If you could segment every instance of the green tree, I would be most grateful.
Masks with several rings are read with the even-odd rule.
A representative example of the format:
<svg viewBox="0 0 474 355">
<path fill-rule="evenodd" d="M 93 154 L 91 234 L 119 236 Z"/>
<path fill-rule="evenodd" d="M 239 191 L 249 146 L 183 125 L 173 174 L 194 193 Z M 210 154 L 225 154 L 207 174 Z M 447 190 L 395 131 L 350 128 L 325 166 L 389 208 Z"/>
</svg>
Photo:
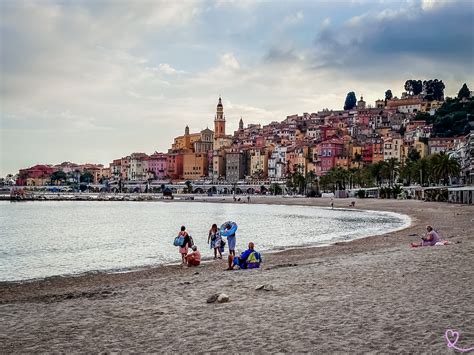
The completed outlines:
<svg viewBox="0 0 474 355">
<path fill-rule="evenodd" d="M 81 174 L 80 178 L 80 182 L 91 183 L 93 180 L 93 174 L 89 171 L 85 171 Z"/>
<path fill-rule="evenodd" d="M 409 161 L 414 162 L 414 161 L 418 161 L 421 157 L 420 153 L 415 149 L 414 148 L 410 148 L 408 152 L 407 158 L 408 156 Z"/>
<path fill-rule="evenodd" d="M 459 91 L 458 93 L 458 97 L 459 99 L 466 98 L 466 99 L 470 97 L 470 92 L 469 88 L 468 88 L 466 83 L 464 83 L 462 87 Z"/>
<path fill-rule="evenodd" d="M 352 189 L 353 189 L 356 183 L 357 177 L 357 175 L 360 173 L 360 169 L 358 168 L 350 168 L 348 171 L 349 184 L 349 188 Z"/>
<path fill-rule="evenodd" d="M 434 177 L 437 181 L 443 180 L 443 184 L 446 185 L 449 183 L 452 177 L 458 177 L 460 173 L 461 169 L 459 162 L 453 157 L 443 152 L 438 154 L 434 154 L 431 158 L 432 170 Z"/>
<path fill-rule="evenodd" d="M 410 79 L 412 80 L 407 80 L 404 87 L 407 92 L 412 95 L 418 95 L 422 92 L 423 88 L 423 85 L 421 80 L 416 80 Z"/>
<path fill-rule="evenodd" d="M 429 124 L 432 117 L 429 113 L 425 112 L 417 112 L 416 117 L 415 115 L 415 120 L 420 121 L 424 121 Z"/>
<path fill-rule="evenodd" d="M 386 162 L 385 166 L 388 172 L 389 182 L 389 186 L 392 187 L 397 175 L 398 175 L 399 169 L 399 165 L 400 165 L 397 159 L 395 158 L 391 158 L 386 161 Z"/>
<path fill-rule="evenodd" d="M 274 183 L 270 185 L 270 190 L 273 196 L 274 195 L 281 195 L 282 193 L 282 189 L 280 185 L 275 183 Z"/>
<path fill-rule="evenodd" d="M 306 190 L 310 192 L 314 192 L 314 184 L 316 179 L 316 175 L 313 170 L 309 171 L 306 177 Z"/>
<path fill-rule="evenodd" d="M 427 182 L 429 181 L 431 174 L 431 164 L 430 159 L 426 158 L 423 158 L 414 163 L 412 175 L 414 180 L 416 181 L 422 186 Z"/>
<path fill-rule="evenodd" d="M 188 193 L 192 193 L 193 189 L 192 191 L 192 185 L 191 180 L 190 182 L 189 180 L 185 182 L 186 188 L 185 186 L 185 191 L 183 192 Z"/>
<path fill-rule="evenodd" d="M 390 89 L 386 91 L 385 94 L 385 102 L 387 102 L 387 101 L 392 99 L 393 97 L 392 91 Z"/>
<path fill-rule="evenodd" d="M 384 176 L 384 170 L 386 170 L 384 161 L 380 161 L 374 164 L 371 164 L 369 168 L 370 168 L 371 176 L 375 179 L 377 186 L 380 186 L 383 180 Z"/>
<path fill-rule="evenodd" d="M 357 101 L 355 93 L 351 91 L 347 94 L 344 105 L 344 110 L 349 110 L 353 109 L 356 105 Z"/>
<path fill-rule="evenodd" d="M 427 80 L 423 81 L 423 90 L 425 94 L 424 98 L 429 101 L 437 100 L 440 101 L 444 99 L 444 92 L 445 86 L 442 80 L 435 79 L 433 80 Z"/>
<path fill-rule="evenodd" d="M 412 179 L 413 181 L 415 171 L 414 168 L 415 164 L 414 161 L 408 160 L 405 164 L 401 165 L 399 171 L 399 175 L 400 179 L 404 182 L 405 185 L 411 185 Z"/>
<path fill-rule="evenodd" d="M 58 170 L 58 171 L 53 172 L 50 176 L 51 181 L 56 184 L 57 183 L 65 182 L 67 178 L 67 174 L 63 171 L 62 170 Z"/>
<path fill-rule="evenodd" d="M 299 164 L 295 164 L 293 168 L 292 180 L 293 190 L 299 194 L 303 194 L 305 189 L 306 181 L 306 180 L 302 172 L 303 170 L 303 166 Z"/>
</svg>

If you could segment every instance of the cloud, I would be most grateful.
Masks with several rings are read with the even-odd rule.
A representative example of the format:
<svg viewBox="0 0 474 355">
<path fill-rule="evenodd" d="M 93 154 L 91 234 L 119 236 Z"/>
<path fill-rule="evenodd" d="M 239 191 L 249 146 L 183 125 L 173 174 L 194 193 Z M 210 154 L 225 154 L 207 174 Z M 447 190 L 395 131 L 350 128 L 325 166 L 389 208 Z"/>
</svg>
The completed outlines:
<svg viewBox="0 0 474 355">
<path fill-rule="evenodd" d="M 226 69 L 234 70 L 238 70 L 240 69 L 240 65 L 233 53 L 226 53 L 221 56 L 220 61 L 221 65 Z"/>
<path fill-rule="evenodd" d="M 427 62 L 434 62 L 447 68 L 454 66 L 464 67 L 472 75 L 474 33 L 473 29 L 474 9 L 471 5 L 466 7 L 454 2 L 443 2 L 442 6 L 437 3 L 423 1 L 422 3 L 396 9 L 386 9 L 354 16 L 338 27 L 324 28 L 317 34 L 314 42 L 315 46 L 314 63 L 315 67 L 337 68 L 341 70 L 351 70 L 364 67 L 370 72 L 370 68 L 377 70 L 387 66 L 399 69 L 417 66 L 420 60 Z M 395 75 L 399 75 L 399 70 L 394 70 Z"/>
<path fill-rule="evenodd" d="M 321 28 L 324 29 L 330 26 L 331 22 L 331 18 L 328 17 L 324 19 L 321 24 Z"/>
<path fill-rule="evenodd" d="M 149 1 L 129 3 L 103 0 L 68 2 L 48 0 L 40 2 L 3 2 L 0 29 L 2 47 L 0 65 L 1 175 L 35 163 L 56 163 L 66 160 L 107 163 L 111 160 L 134 151 L 167 151 L 174 136 L 181 135 L 188 124 L 193 132 L 212 125 L 218 97 L 222 95 L 229 133 L 236 129 L 241 115 L 246 123 L 265 123 L 284 119 L 288 114 L 317 111 L 323 108 L 341 108 L 348 91 L 354 91 L 370 102 L 380 97 L 390 87 L 396 96 L 402 91 L 404 80 L 411 78 L 441 78 L 449 89 L 456 92 L 463 83 L 472 81 L 472 10 L 449 2 L 431 4 L 415 0 L 405 3 L 358 0 L 352 3 L 312 2 L 202 1 Z"/>
<path fill-rule="evenodd" d="M 181 70 L 177 70 L 167 63 L 161 63 L 157 66 L 159 67 L 149 67 L 148 69 L 152 71 L 159 72 L 160 72 L 167 75 L 173 75 L 186 73 L 186 72 Z"/>
<path fill-rule="evenodd" d="M 297 24 L 303 20 L 304 16 L 302 11 L 299 11 L 294 14 L 286 16 L 283 21 L 283 24 L 287 26 L 291 26 Z"/>
</svg>

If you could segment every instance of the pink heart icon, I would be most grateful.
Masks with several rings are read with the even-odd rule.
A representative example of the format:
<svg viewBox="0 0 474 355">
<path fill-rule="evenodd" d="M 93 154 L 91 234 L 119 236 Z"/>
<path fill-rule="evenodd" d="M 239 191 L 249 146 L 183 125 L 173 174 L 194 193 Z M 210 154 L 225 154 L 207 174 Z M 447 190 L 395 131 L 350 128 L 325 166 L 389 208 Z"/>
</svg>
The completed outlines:
<svg viewBox="0 0 474 355">
<path fill-rule="evenodd" d="M 461 352 L 470 352 L 474 350 L 474 347 L 468 348 L 463 348 L 456 346 L 457 343 L 459 339 L 459 332 L 449 329 L 445 331 L 445 336 L 447 343 L 448 348 L 452 348 Z"/>
<path fill-rule="evenodd" d="M 448 329 L 445 333 L 445 337 L 447 341 L 448 344 L 447 344 L 449 348 L 453 348 L 457 343 L 459 339 L 459 332 Z"/>
</svg>

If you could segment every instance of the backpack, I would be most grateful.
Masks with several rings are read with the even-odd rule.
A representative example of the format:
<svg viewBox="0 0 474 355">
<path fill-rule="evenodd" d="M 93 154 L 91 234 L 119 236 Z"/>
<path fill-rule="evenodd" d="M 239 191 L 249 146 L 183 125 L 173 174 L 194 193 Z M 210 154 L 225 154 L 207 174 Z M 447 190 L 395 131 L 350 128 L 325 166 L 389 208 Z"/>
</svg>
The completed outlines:
<svg viewBox="0 0 474 355">
<path fill-rule="evenodd" d="M 183 236 L 179 235 L 176 237 L 175 238 L 173 244 L 175 246 L 183 247 L 184 246 L 185 238 Z"/>
<path fill-rule="evenodd" d="M 189 242 L 188 247 L 191 248 L 194 246 L 194 242 L 192 236 L 190 235 L 188 235 L 189 239 L 188 244 Z"/>
<path fill-rule="evenodd" d="M 262 259 L 261 254 L 255 251 L 251 253 L 247 259 L 246 264 L 247 262 L 247 267 L 248 269 L 259 268 L 262 261 Z"/>
</svg>

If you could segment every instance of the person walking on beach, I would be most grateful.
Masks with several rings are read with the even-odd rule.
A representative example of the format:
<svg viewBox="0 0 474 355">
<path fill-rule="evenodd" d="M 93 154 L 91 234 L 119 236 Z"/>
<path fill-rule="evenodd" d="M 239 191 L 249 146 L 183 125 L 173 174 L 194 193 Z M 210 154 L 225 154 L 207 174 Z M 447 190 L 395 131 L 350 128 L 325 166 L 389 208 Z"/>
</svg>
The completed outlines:
<svg viewBox="0 0 474 355">
<path fill-rule="evenodd" d="M 236 239 L 236 235 L 234 232 L 234 234 L 227 236 L 227 240 L 229 251 L 229 255 L 235 256 Z M 227 224 L 226 226 L 226 230 L 230 230 L 232 229 L 232 225 L 231 224 Z"/>
<path fill-rule="evenodd" d="M 335 208 L 334 207 L 334 202 L 332 198 L 331 200 L 331 204 L 330 202 L 331 206 L 331 209 Z"/>
<path fill-rule="evenodd" d="M 216 258 L 222 259 L 221 247 L 222 239 L 222 238 L 216 224 L 213 224 L 210 230 L 209 231 L 208 240 L 208 244 L 210 244 L 210 248 L 215 250 L 214 251 L 214 259 L 218 259 Z M 216 255 L 219 254 L 219 257 Z"/>
<path fill-rule="evenodd" d="M 250 203 L 250 195 L 248 195 L 247 198 L 248 203 Z"/>
<path fill-rule="evenodd" d="M 186 263 L 186 256 L 188 252 L 188 249 L 190 245 L 190 238 L 187 232 L 186 231 L 186 227 L 184 226 L 182 226 L 178 236 L 182 236 L 184 238 L 184 242 L 182 247 L 181 245 L 179 248 L 179 253 L 181 254 L 182 258 L 182 265 L 185 265 Z"/>
</svg>

